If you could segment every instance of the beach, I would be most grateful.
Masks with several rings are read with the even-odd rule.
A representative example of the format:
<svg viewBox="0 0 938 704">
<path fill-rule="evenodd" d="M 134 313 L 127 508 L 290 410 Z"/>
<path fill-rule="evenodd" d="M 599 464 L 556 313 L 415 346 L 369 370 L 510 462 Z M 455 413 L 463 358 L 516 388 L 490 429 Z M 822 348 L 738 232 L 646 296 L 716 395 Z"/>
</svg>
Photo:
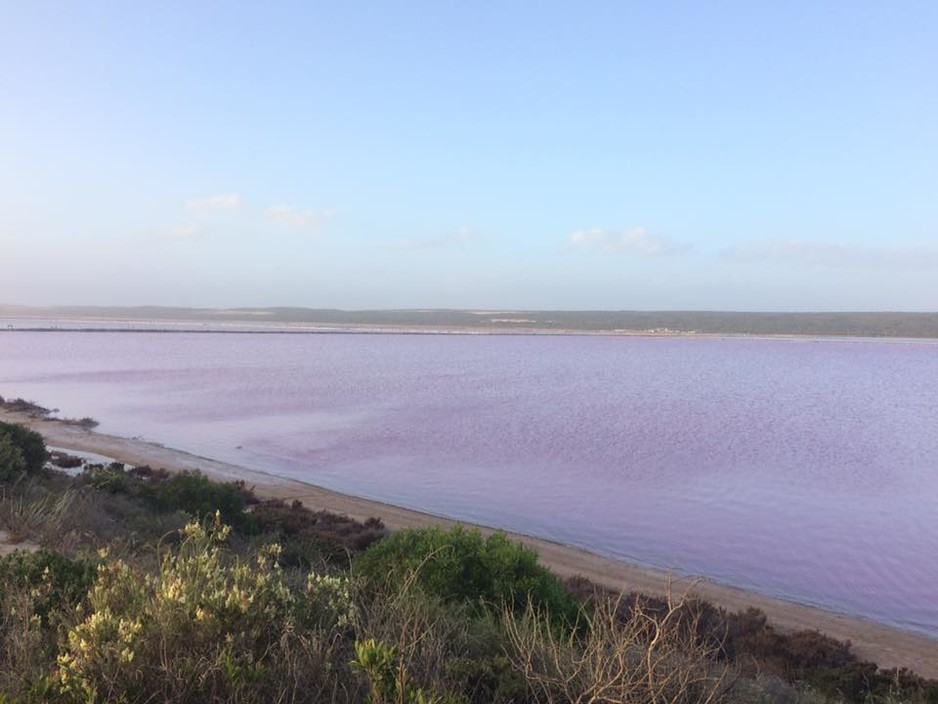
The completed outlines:
<svg viewBox="0 0 938 704">
<path fill-rule="evenodd" d="M 710 581 L 671 576 L 667 572 L 604 557 L 578 548 L 528 536 L 508 533 L 510 537 L 536 550 L 544 563 L 563 577 L 581 575 L 602 586 L 619 591 L 640 591 L 653 594 L 664 593 L 670 584 L 673 592 L 682 593 L 686 590 L 729 610 L 756 607 L 766 613 L 771 624 L 783 630 L 816 629 L 837 639 L 850 641 L 856 654 L 885 668 L 906 667 L 925 677 L 938 678 L 938 640 L 855 617 L 831 612 L 807 605 L 790 602 Z M 101 455 L 129 465 L 147 465 L 172 471 L 199 470 L 214 479 L 222 481 L 243 480 L 259 497 L 298 500 L 311 510 L 326 510 L 361 520 L 378 517 L 391 529 L 429 526 L 450 527 L 457 522 L 426 513 L 339 493 L 298 481 L 252 470 L 148 442 L 95 432 L 54 420 L 33 418 L 25 414 L 0 409 L 0 421 L 21 423 L 41 433 L 49 446 Z M 494 527 L 476 526 L 484 532 L 491 532 Z"/>
</svg>

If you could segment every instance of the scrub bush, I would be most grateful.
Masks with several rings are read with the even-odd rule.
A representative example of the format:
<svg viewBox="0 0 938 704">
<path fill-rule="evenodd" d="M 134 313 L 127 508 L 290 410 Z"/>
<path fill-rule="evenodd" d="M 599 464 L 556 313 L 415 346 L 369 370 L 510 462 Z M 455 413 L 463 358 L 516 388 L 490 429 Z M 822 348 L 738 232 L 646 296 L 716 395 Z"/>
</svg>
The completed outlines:
<svg viewBox="0 0 938 704">
<path fill-rule="evenodd" d="M 25 702 L 43 702 L 52 700 L 54 666 L 58 645 L 58 635 L 72 617 L 94 579 L 96 567 L 87 560 L 72 560 L 55 552 L 40 550 L 34 553 L 19 551 L 0 559 L 0 702 L 6 701 L 4 695 L 11 695 L 10 701 Z"/>
<path fill-rule="evenodd" d="M 18 424 L 0 422 L 0 481 L 9 481 L 20 473 L 35 474 L 43 469 L 48 456 L 42 436 L 38 433 Z"/>
<path fill-rule="evenodd" d="M 0 599 L 18 590 L 28 591 L 33 601 L 35 614 L 46 624 L 50 616 L 77 604 L 84 598 L 95 579 L 96 567 L 92 561 L 84 559 L 72 559 L 60 553 L 48 550 L 39 550 L 35 552 L 16 551 L 0 560 Z"/>
<path fill-rule="evenodd" d="M 0 482 L 6 483 L 11 482 L 24 474 L 26 470 L 26 464 L 22 452 L 19 447 L 15 445 L 9 437 L 0 434 Z"/>
<path fill-rule="evenodd" d="M 16 413 L 22 413 L 34 418 L 46 418 L 58 410 L 54 410 L 42 406 L 34 402 L 22 398 L 6 399 L 0 397 L 0 405 L 7 410 Z"/>
<path fill-rule="evenodd" d="M 322 563 L 344 567 L 348 566 L 350 558 L 387 535 L 387 530 L 379 519 L 370 519 L 362 523 L 348 517 L 324 511 L 310 511 L 297 500 L 289 504 L 281 500 L 267 500 L 259 503 L 253 507 L 251 514 L 259 532 L 275 536 L 282 546 L 281 565 L 309 568 Z"/>
<path fill-rule="evenodd" d="M 668 596 L 666 609 L 656 614 L 635 601 L 627 611 L 621 608 L 621 599 L 597 599 L 591 612 L 583 615 L 585 628 L 565 633 L 559 632 L 538 608 L 532 605 L 520 614 L 506 609 L 504 615 L 509 657 L 515 668 L 524 674 L 528 689 L 527 702 L 667 702 L 671 704 L 709 704 L 726 700 L 728 667 L 715 663 L 716 651 L 703 643 L 688 641 L 682 598 L 676 600 Z"/>
<path fill-rule="evenodd" d="M 188 524 L 178 550 L 164 553 L 157 575 L 143 575 L 118 559 L 102 565 L 88 597 L 88 615 L 68 631 L 64 648 L 58 659 L 58 682 L 63 695 L 68 701 L 264 702 L 296 699 L 302 691 L 304 701 L 316 701 L 316 691 L 334 691 L 335 660 L 331 649 L 341 643 L 340 624 L 351 617 L 352 605 L 341 584 L 310 577 L 303 589 L 291 585 L 278 566 L 276 545 L 261 550 L 253 562 L 231 556 L 223 547 L 230 531 L 217 517 L 212 525 Z"/>
<path fill-rule="evenodd" d="M 367 584 L 378 585 L 409 580 L 415 582 L 424 593 L 449 601 L 466 602 L 499 609 L 506 604 L 521 611 L 530 603 L 549 612 L 557 622 L 574 623 L 580 609 L 567 593 L 560 579 L 539 563 L 537 552 L 509 540 L 504 533 L 497 532 L 484 539 L 478 530 L 470 530 L 457 526 L 448 531 L 433 528 L 400 530 L 373 545 L 354 563 L 354 574 Z"/>
<path fill-rule="evenodd" d="M 251 533 L 256 531 L 255 520 L 245 512 L 246 501 L 243 489 L 236 484 L 215 482 L 196 469 L 173 474 L 164 480 L 141 485 L 139 489 L 140 496 L 158 510 L 163 511 L 181 510 L 198 519 L 219 513 L 222 521 L 240 531 Z"/>
<path fill-rule="evenodd" d="M 128 478 L 124 465 L 120 463 L 114 462 L 106 465 L 98 464 L 87 465 L 84 470 L 84 478 L 90 486 L 99 491 L 107 491 L 111 493 L 120 493 L 126 491 Z"/>
<path fill-rule="evenodd" d="M 505 654 L 505 636 L 498 612 L 475 609 L 473 604 L 460 601 L 445 601 L 437 596 L 426 594 L 410 579 L 403 582 L 374 587 L 359 586 L 356 602 L 358 610 L 354 631 L 358 641 L 371 640 L 395 649 L 397 667 L 406 673 L 405 681 L 425 692 L 456 700 L 460 699 L 477 704 L 524 701 L 525 685 L 522 675 L 513 669 Z"/>
</svg>

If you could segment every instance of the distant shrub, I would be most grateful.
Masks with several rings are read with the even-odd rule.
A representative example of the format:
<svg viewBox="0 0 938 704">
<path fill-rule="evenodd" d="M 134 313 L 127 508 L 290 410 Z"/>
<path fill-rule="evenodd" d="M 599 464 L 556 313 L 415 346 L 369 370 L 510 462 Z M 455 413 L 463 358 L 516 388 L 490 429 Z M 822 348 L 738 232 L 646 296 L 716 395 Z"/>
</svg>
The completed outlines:
<svg viewBox="0 0 938 704">
<path fill-rule="evenodd" d="M 82 458 L 60 451 L 51 451 L 49 455 L 50 460 L 55 467 L 62 469 L 75 469 L 83 467 L 85 462 Z"/>
<path fill-rule="evenodd" d="M 446 600 L 488 604 L 500 608 L 505 605 L 522 611 L 530 603 L 559 619 L 573 623 L 578 613 L 578 606 L 567 594 L 561 581 L 540 563 L 536 552 L 510 540 L 500 531 L 484 539 L 478 530 L 468 530 L 458 526 L 448 531 L 433 528 L 401 530 L 371 546 L 354 564 L 354 573 L 365 582 L 381 584 L 390 581 L 411 579 L 426 592 Z"/>
<path fill-rule="evenodd" d="M 100 425 L 99 421 L 91 417 L 86 417 L 79 418 L 62 418 L 58 419 L 60 423 L 77 426 L 90 431 Z"/>
<path fill-rule="evenodd" d="M 40 472 L 43 468 L 48 457 L 47 451 L 42 436 L 38 433 L 18 424 L 0 422 L 0 449 L 5 444 L 19 451 L 23 463 L 21 471 L 31 474 Z M 18 464 L 14 457 L 16 452 L 6 449 L 6 471 L 15 470 Z M 4 465 L 3 454 L 0 454 L 0 479 L 3 479 Z"/>
<path fill-rule="evenodd" d="M 124 465 L 120 463 L 114 462 L 106 465 L 94 464 L 85 467 L 82 478 L 95 489 L 115 493 L 123 492 L 127 489 L 128 477 Z"/>
<path fill-rule="evenodd" d="M 267 500 L 254 505 L 251 514 L 260 532 L 274 534 L 283 547 L 281 559 L 283 565 L 307 568 L 322 563 L 347 566 L 351 555 L 356 555 L 387 535 L 387 530 L 379 519 L 368 519 L 364 524 L 348 517 L 324 511 L 311 511 L 297 501 L 288 504 L 280 500 Z"/>
<path fill-rule="evenodd" d="M 48 417 L 53 411 L 34 402 L 26 400 L 22 398 L 10 399 L 5 400 L 0 397 L 0 404 L 6 409 L 13 412 L 28 414 L 33 417 Z"/>
<path fill-rule="evenodd" d="M 162 481 L 170 478 L 171 474 L 169 471 L 163 468 L 154 468 L 148 465 L 137 465 L 130 469 L 129 473 L 136 477 L 146 479 L 152 482 Z"/>
<path fill-rule="evenodd" d="M 214 482 L 197 470 L 192 472 L 186 471 L 171 475 L 163 481 L 142 485 L 139 490 L 142 498 L 160 511 L 170 511 L 181 510 L 199 519 L 219 513 L 223 522 L 243 531 L 251 532 L 255 531 L 255 522 L 251 516 L 245 512 L 245 497 L 241 488 L 233 484 Z"/>
</svg>

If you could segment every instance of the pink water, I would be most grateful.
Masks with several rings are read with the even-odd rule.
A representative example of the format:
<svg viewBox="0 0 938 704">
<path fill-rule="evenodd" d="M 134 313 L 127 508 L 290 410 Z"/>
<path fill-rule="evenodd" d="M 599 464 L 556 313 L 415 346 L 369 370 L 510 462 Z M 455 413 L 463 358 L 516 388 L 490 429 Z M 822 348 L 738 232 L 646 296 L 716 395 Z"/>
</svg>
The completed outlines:
<svg viewBox="0 0 938 704">
<path fill-rule="evenodd" d="M 20 332 L 0 334 L 0 395 L 28 397 L 70 416 L 94 416 L 105 432 L 134 436 L 355 494 L 565 542 L 624 559 L 695 574 L 938 636 L 938 344 L 897 341 L 495 336 L 171 334 Z"/>
</svg>

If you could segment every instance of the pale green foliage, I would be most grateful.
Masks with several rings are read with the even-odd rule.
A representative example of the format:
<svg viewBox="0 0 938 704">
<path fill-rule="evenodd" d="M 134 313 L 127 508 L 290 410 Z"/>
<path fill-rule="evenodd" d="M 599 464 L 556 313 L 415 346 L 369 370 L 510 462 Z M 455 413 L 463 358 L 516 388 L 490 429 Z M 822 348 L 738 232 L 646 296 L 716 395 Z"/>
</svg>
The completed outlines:
<svg viewBox="0 0 938 704">
<path fill-rule="evenodd" d="M 397 665 L 398 656 L 396 648 L 378 642 L 373 639 L 362 641 L 356 641 L 355 646 L 356 657 L 351 663 L 353 669 L 362 672 L 367 677 L 369 684 L 369 694 L 372 704 L 381 704 L 389 699 L 393 699 L 395 690 L 401 688 L 402 684 L 398 679 L 395 672 Z"/>
<path fill-rule="evenodd" d="M 52 674 L 58 647 L 59 627 L 71 621 L 77 605 L 81 603 L 94 577 L 95 569 L 91 562 L 71 560 L 55 552 L 40 550 L 34 553 L 19 551 L 0 559 L 0 692 L 8 693 L 14 702 L 48 702 L 54 689 Z"/>
<path fill-rule="evenodd" d="M 24 589 L 16 592 L 4 594 L 0 601 L 0 692 L 7 691 L 22 694 L 36 687 L 36 683 L 43 679 L 43 666 L 50 652 L 54 652 L 54 643 L 50 643 L 41 618 L 36 612 L 36 599 Z M 0 693 L 0 704 L 5 700 Z"/>
<path fill-rule="evenodd" d="M 412 683 L 406 669 L 400 661 L 396 647 L 386 645 L 373 639 L 362 641 L 355 641 L 356 658 L 351 662 L 352 668 L 365 674 L 369 683 L 369 695 L 371 704 L 446 704 L 449 700 L 430 695 Z"/>
<path fill-rule="evenodd" d="M 302 595 L 290 589 L 276 561 L 278 545 L 261 549 L 254 562 L 232 558 L 223 547 L 230 531 L 217 517 L 213 525 L 188 524 L 179 550 L 162 554 L 159 573 L 153 577 L 135 572 L 119 559 L 103 564 L 88 598 L 89 615 L 69 631 L 65 650 L 58 659 L 61 690 L 79 701 L 134 701 L 156 698 L 163 701 L 265 701 L 278 685 L 273 673 L 284 665 L 286 652 L 304 648 L 304 643 L 294 633 L 295 606 Z M 329 610 L 342 590 L 320 590 L 328 599 L 320 608 Z"/>
<path fill-rule="evenodd" d="M 451 697 L 443 701 L 462 701 L 464 696 L 471 696 L 472 702 L 519 701 L 513 694 L 520 694 L 513 677 L 497 663 L 502 654 L 495 614 L 480 616 L 472 604 L 448 602 L 423 592 L 415 579 L 406 578 L 378 589 L 359 587 L 355 633 L 359 641 L 372 640 L 394 650 L 397 667 L 406 672 L 406 681 L 426 693 L 431 692 L 436 696 Z"/>
<path fill-rule="evenodd" d="M 351 584 L 347 575 L 326 575 L 310 572 L 307 577 L 306 590 L 306 605 L 317 610 L 316 616 L 321 625 L 341 629 L 349 627 L 357 617 L 358 613 L 351 594 Z"/>
<path fill-rule="evenodd" d="M 136 668 L 127 667 L 134 661 L 144 626 L 144 606 L 151 580 L 138 578 L 124 562 L 116 561 L 104 565 L 100 568 L 97 581 L 88 595 L 92 611 L 86 619 L 69 631 L 67 638 L 67 649 L 58 658 L 60 679 L 64 690 L 88 701 L 95 701 L 100 688 L 112 695 L 119 692 Z"/>
</svg>

